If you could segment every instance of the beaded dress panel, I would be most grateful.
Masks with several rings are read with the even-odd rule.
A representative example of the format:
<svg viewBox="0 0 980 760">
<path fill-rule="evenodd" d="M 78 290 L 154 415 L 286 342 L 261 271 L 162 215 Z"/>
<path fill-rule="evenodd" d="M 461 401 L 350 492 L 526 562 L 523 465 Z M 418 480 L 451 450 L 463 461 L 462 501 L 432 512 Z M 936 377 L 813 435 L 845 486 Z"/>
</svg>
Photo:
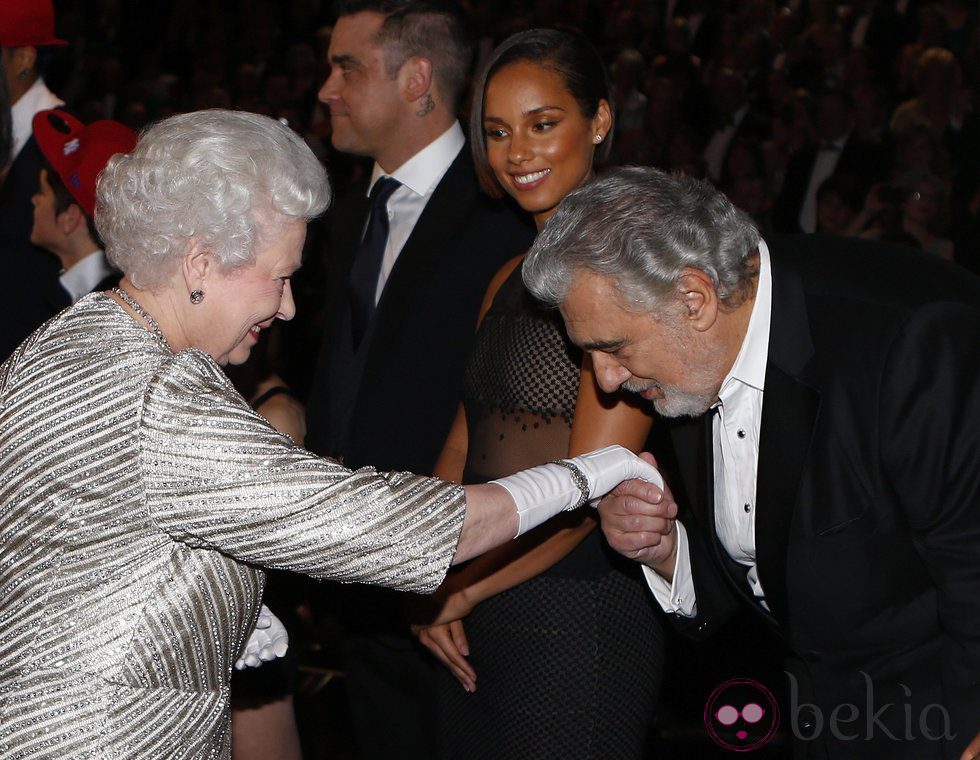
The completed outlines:
<svg viewBox="0 0 980 760">
<path fill-rule="evenodd" d="M 507 475 L 524 468 L 567 456 L 570 431 L 578 388 L 581 353 L 567 339 L 560 315 L 537 304 L 522 285 L 519 266 L 500 288 L 476 335 L 464 378 L 464 404 L 467 418 L 469 441 L 464 482 L 482 482 Z"/>
<path fill-rule="evenodd" d="M 436 587 L 448 568 L 462 525 L 464 502 L 460 487 L 405 473 L 380 474 L 367 467 L 354 472 L 302 450 L 252 411 L 209 357 L 193 349 L 173 355 L 108 296 L 94 293 L 60 314 L 24 342 L 0 368 L 0 758 L 229 758 L 228 687 L 232 666 L 257 618 L 264 578 L 259 566 L 286 568 L 320 577 L 422 591 Z"/>
<path fill-rule="evenodd" d="M 439 667 L 439 756 L 466 760 L 600 758 L 640 758 L 653 717 L 663 658 L 663 634 L 656 610 L 636 564 L 613 554 L 596 528 L 574 549 L 545 572 L 478 604 L 463 621 L 470 648 L 469 660 L 477 674 L 477 691 L 468 694 L 446 669 Z M 558 311 L 543 309 L 524 289 L 519 266 L 500 288 L 478 329 L 465 377 L 464 400 L 468 430 L 468 449 L 463 482 L 481 482 L 567 455 L 579 382 L 580 352 L 569 343 Z M 557 527 L 562 517 L 536 530 Z"/>
</svg>

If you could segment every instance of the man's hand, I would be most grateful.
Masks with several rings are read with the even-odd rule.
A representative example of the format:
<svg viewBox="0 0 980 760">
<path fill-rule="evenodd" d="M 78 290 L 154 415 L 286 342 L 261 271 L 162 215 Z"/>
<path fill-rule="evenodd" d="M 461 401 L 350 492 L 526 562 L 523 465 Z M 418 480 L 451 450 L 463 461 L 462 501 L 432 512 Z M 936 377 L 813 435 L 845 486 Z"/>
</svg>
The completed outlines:
<svg viewBox="0 0 980 760">
<path fill-rule="evenodd" d="M 263 604 L 256 624 L 243 651 L 235 663 L 235 669 L 242 670 L 248 667 L 256 667 L 280 657 L 284 656 L 288 648 L 288 634 L 281 621 Z"/>
<path fill-rule="evenodd" d="M 669 489 L 665 485 L 663 490 L 651 483 L 641 480 L 630 480 L 621 484 L 600 502 L 598 510 L 603 531 L 610 546 L 623 555 L 650 567 L 668 580 L 672 579 L 676 551 L 674 521 L 677 515 L 677 508 Z M 642 453 L 641 458 L 656 466 L 654 458 L 649 453 Z"/>
<path fill-rule="evenodd" d="M 980 759 L 980 732 L 977 735 L 964 751 L 959 760 L 976 760 Z"/>
<path fill-rule="evenodd" d="M 422 644 L 427 647 L 440 662 L 451 671 L 468 693 L 476 690 L 476 673 L 466 658 L 469 654 L 468 644 L 462 620 L 455 620 L 449 623 L 420 628 L 414 628 Z"/>
</svg>

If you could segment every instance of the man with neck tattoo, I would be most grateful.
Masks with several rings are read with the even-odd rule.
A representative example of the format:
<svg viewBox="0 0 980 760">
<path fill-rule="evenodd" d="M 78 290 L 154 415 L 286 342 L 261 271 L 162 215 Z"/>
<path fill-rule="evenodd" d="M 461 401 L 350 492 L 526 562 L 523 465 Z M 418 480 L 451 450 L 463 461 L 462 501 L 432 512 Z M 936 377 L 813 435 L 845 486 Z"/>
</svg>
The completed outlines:
<svg viewBox="0 0 980 760">
<path fill-rule="evenodd" d="M 318 96 L 330 109 L 333 146 L 341 152 L 373 158 L 372 172 L 337 203 L 328 218 L 326 317 L 322 346 L 308 404 L 308 447 L 356 468 L 368 464 L 430 474 L 450 428 L 461 393 L 462 376 L 483 295 L 493 274 L 507 261 L 528 248 L 534 231 L 510 209 L 480 194 L 457 113 L 471 64 L 472 46 L 457 7 L 429 0 L 361 0 L 340 5 L 329 48 L 331 71 Z M 340 614 L 345 634 L 344 670 L 358 751 L 363 758 L 433 757 L 432 664 L 409 631 L 400 595 L 359 588 L 328 588 L 330 609 Z M 377 730 L 381 714 L 387 729 Z"/>
</svg>

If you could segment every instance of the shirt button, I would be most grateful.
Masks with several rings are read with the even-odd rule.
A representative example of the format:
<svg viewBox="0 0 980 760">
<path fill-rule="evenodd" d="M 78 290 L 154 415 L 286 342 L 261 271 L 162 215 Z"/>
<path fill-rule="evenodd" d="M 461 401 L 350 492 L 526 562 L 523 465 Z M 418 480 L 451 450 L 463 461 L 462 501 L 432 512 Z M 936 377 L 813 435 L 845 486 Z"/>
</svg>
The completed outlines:
<svg viewBox="0 0 980 760">
<path fill-rule="evenodd" d="M 746 432 L 743 428 L 739 428 L 736 433 L 738 438 L 743 440 L 746 436 Z"/>
<path fill-rule="evenodd" d="M 751 510 L 751 505 L 748 503 L 744 503 L 743 508 L 745 513 L 749 513 Z"/>
</svg>

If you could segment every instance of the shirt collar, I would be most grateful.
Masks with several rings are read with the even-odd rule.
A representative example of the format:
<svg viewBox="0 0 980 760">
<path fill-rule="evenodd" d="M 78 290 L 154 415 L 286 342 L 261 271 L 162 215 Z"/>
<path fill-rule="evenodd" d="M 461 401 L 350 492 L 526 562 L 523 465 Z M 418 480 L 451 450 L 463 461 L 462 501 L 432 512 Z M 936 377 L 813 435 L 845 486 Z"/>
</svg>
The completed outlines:
<svg viewBox="0 0 980 760">
<path fill-rule="evenodd" d="M 391 176 L 420 196 L 426 196 L 434 189 L 455 159 L 465 144 L 465 137 L 458 121 L 454 121 L 450 128 L 403 164 Z M 369 195 L 376 181 L 386 173 L 375 162 L 367 194 Z"/>
<path fill-rule="evenodd" d="M 749 110 L 749 105 L 744 105 L 735 112 L 732 116 L 732 124 L 736 127 L 740 126 L 740 125 L 745 118 Z"/>
<path fill-rule="evenodd" d="M 760 262 L 756 294 L 747 330 L 735 362 L 722 384 L 719 396 L 723 401 L 727 391 L 735 381 L 764 392 L 770 328 L 772 296 L 772 281 L 769 251 L 765 242 L 760 240 L 758 247 Z"/>
<path fill-rule="evenodd" d="M 60 274 L 59 282 L 69 294 L 73 303 L 83 296 L 92 291 L 98 284 L 112 273 L 102 250 L 97 249 Z"/>
<path fill-rule="evenodd" d="M 45 84 L 43 78 L 38 78 L 34 83 L 11 108 L 11 115 L 13 136 L 12 157 L 17 156 L 32 134 L 34 115 L 40 111 L 57 107 L 63 105 L 62 101 L 49 90 Z"/>
</svg>

